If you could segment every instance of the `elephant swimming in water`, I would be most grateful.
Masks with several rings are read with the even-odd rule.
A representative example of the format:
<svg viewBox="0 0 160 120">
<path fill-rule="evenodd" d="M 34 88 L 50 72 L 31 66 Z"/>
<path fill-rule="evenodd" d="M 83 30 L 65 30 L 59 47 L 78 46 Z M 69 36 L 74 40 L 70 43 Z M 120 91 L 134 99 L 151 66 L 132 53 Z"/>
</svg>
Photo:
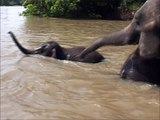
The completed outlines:
<svg viewBox="0 0 160 120">
<path fill-rule="evenodd" d="M 160 0 L 147 0 L 141 8 L 135 13 L 134 17 L 129 25 L 123 29 L 105 36 L 97 39 L 94 43 L 89 46 L 84 50 L 76 57 L 81 58 L 82 58 L 89 54 L 90 52 L 94 51 L 99 48 L 106 45 L 123 45 L 134 44 L 138 44 L 136 50 L 131 53 L 125 62 L 120 72 L 120 77 L 124 79 L 129 79 L 137 81 L 141 81 L 153 84 L 160 85 Z"/>
<path fill-rule="evenodd" d="M 57 42 L 53 41 L 49 41 L 43 44 L 41 47 L 34 50 L 30 50 L 25 48 L 20 44 L 15 36 L 12 32 L 8 32 L 11 36 L 11 37 L 15 43 L 22 53 L 27 54 L 25 55 L 30 55 L 37 54 L 45 56 L 50 57 L 61 60 L 65 60 L 76 61 L 88 63 L 96 63 L 101 62 L 104 58 L 101 54 L 95 51 L 94 51 L 87 55 L 82 59 L 80 59 L 76 57 L 74 56 L 76 56 L 82 52 L 85 48 L 86 47 L 79 47 L 69 48 L 65 48 L 59 45 Z"/>
</svg>

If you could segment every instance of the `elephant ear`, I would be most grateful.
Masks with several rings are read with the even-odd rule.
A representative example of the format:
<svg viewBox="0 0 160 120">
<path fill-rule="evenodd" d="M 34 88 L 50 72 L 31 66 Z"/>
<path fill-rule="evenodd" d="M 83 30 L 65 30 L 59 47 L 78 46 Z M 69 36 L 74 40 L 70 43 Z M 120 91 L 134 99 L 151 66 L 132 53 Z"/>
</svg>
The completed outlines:
<svg viewBox="0 0 160 120">
<path fill-rule="evenodd" d="M 53 49 L 52 52 L 52 57 L 57 59 L 56 49 Z"/>
<path fill-rule="evenodd" d="M 146 24 L 142 29 L 143 32 L 148 32 L 156 30 L 160 30 L 160 15 L 158 16 L 152 21 Z"/>
<path fill-rule="evenodd" d="M 145 25 L 142 30 L 141 33 L 139 44 L 139 51 L 140 49 L 139 53 L 141 57 L 142 56 L 144 58 L 159 58 L 160 56 L 160 37 L 159 33 L 160 29 L 160 16 L 157 16 L 155 19 Z"/>
</svg>

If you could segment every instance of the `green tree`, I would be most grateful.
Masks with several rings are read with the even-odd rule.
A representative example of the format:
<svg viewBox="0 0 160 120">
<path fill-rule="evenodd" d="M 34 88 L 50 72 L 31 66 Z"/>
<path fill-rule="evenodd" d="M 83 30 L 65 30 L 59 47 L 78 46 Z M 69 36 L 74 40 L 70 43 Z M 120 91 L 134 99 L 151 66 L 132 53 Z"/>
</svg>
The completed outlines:
<svg viewBox="0 0 160 120">
<path fill-rule="evenodd" d="M 76 5 L 79 0 L 33 0 L 35 1 L 31 0 L 25 0 L 24 4 L 23 4 L 26 9 L 27 10 L 23 13 L 26 15 L 30 15 L 28 14 L 35 15 L 48 16 L 65 17 L 73 16 L 74 13 L 77 9 Z"/>
<path fill-rule="evenodd" d="M 136 10 L 147 0 L 135 0 L 137 1 L 133 0 L 122 0 L 121 5 L 121 7 L 126 8 L 132 10 Z"/>
<path fill-rule="evenodd" d="M 7 6 L 12 5 L 22 5 L 23 1 L 24 0 L 1 0 L 0 3 L 1 7 L 3 5 L 9 5 Z"/>
<path fill-rule="evenodd" d="M 24 4 L 23 4 L 26 9 L 26 11 L 24 11 L 24 15 L 33 15 L 44 16 L 63 17 L 72 17 L 78 18 L 82 17 L 89 18 L 97 18 L 112 19 L 116 19 L 120 18 L 120 11 L 124 9 L 127 9 L 131 11 L 134 10 L 138 9 L 140 5 L 146 1 L 146 0 L 104 0 L 24 0 Z"/>
</svg>

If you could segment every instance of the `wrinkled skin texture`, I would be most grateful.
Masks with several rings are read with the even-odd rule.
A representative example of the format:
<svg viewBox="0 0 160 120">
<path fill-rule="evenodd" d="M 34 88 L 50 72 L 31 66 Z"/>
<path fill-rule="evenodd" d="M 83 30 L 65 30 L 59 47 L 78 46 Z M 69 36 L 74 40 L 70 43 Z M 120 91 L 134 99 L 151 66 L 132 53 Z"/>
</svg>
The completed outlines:
<svg viewBox="0 0 160 120">
<path fill-rule="evenodd" d="M 107 45 L 123 45 L 134 44 L 138 44 L 137 48 L 128 58 L 124 64 L 120 72 L 120 76 L 125 79 L 132 79 L 132 80 L 148 82 L 148 83 L 160 85 L 160 34 L 160 0 L 147 0 L 141 8 L 135 13 L 134 17 L 129 25 L 123 29 L 119 31 L 110 34 L 104 37 L 98 39 L 92 44 L 79 54 L 78 57 L 82 58 L 89 53 L 99 48 L 100 47 Z"/>
<path fill-rule="evenodd" d="M 141 33 L 139 43 L 137 48 L 128 58 L 124 64 L 120 72 L 121 77 L 125 79 L 131 79 L 137 81 L 142 81 L 153 84 L 160 85 L 160 34 L 160 16 L 157 16 L 154 20 L 145 25 L 141 30 Z"/>
<path fill-rule="evenodd" d="M 151 58 L 156 57 L 160 58 L 160 15 L 158 16 L 152 21 L 147 24 L 142 28 L 141 33 L 140 39 L 139 43 L 140 55 L 141 56 L 145 58 Z"/>
<path fill-rule="evenodd" d="M 11 36 L 11 37 L 15 43 L 22 53 L 26 54 L 27 55 L 37 54 L 45 56 L 50 57 L 61 60 L 65 60 L 76 61 L 88 63 L 96 63 L 101 62 L 104 58 L 101 54 L 95 51 L 92 52 L 87 55 L 82 59 L 77 58 L 76 56 L 82 52 L 85 48 L 86 47 L 81 47 L 67 48 L 61 47 L 57 42 L 53 41 L 49 41 L 43 44 L 41 47 L 34 50 L 30 50 L 25 48 L 20 44 L 15 36 L 12 32 L 8 32 Z"/>
<path fill-rule="evenodd" d="M 120 74 L 121 78 L 126 79 L 130 79 L 136 81 L 142 81 L 152 84 L 160 85 L 160 59 L 156 58 L 145 59 L 139 56 L 139 49 L 137 48 L 128 58 L 122 67 L 122 70 L 121 68 Z"/>
</svg>

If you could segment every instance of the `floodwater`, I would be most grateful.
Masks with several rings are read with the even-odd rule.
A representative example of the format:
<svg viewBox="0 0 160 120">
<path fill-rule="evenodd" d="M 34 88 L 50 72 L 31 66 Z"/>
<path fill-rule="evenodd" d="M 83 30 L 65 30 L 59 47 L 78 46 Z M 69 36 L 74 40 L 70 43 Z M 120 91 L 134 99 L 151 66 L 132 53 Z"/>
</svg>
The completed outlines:
<svg viewBox="0 0 160 120">
<path fill-rule="evenodd" d="M 38 17 L 31 17 L 18 16 L 23 11 L 23 7 L 19 7 L 1 7 L 1 120 L 35 120 L 33 119 L 41 120 L 57 119 L 58 120 L 98 120 L 102 119 L 107 120 L 160 120 L 160 100 L 159 88 L 145 83 L 129 81 L 120 79 L 119 74 L 120 69 L 128 55 L 134 50 L 136 46 L 106 46 L 99 49 L 98 51 L 106 57 L 106 60 L 97 64 L 89 64 L 76 62 L 55 60 L 56 59 L 39 56 L 24 56 L 17 48 L 10 37 L 7 33 L 9 31 L 13 31 L 21 43 L 28 48 L 35 48 L 44 42 L 53 39 L 60 43 L 62 45 L 66 47 L 81 46 L 87 46 L 93 42 L 98 37 L 105 34 L 122 29 L 125 26 L 130 22 L 118 21 L 96 20 L 76 20 Z"/>
</svg>

